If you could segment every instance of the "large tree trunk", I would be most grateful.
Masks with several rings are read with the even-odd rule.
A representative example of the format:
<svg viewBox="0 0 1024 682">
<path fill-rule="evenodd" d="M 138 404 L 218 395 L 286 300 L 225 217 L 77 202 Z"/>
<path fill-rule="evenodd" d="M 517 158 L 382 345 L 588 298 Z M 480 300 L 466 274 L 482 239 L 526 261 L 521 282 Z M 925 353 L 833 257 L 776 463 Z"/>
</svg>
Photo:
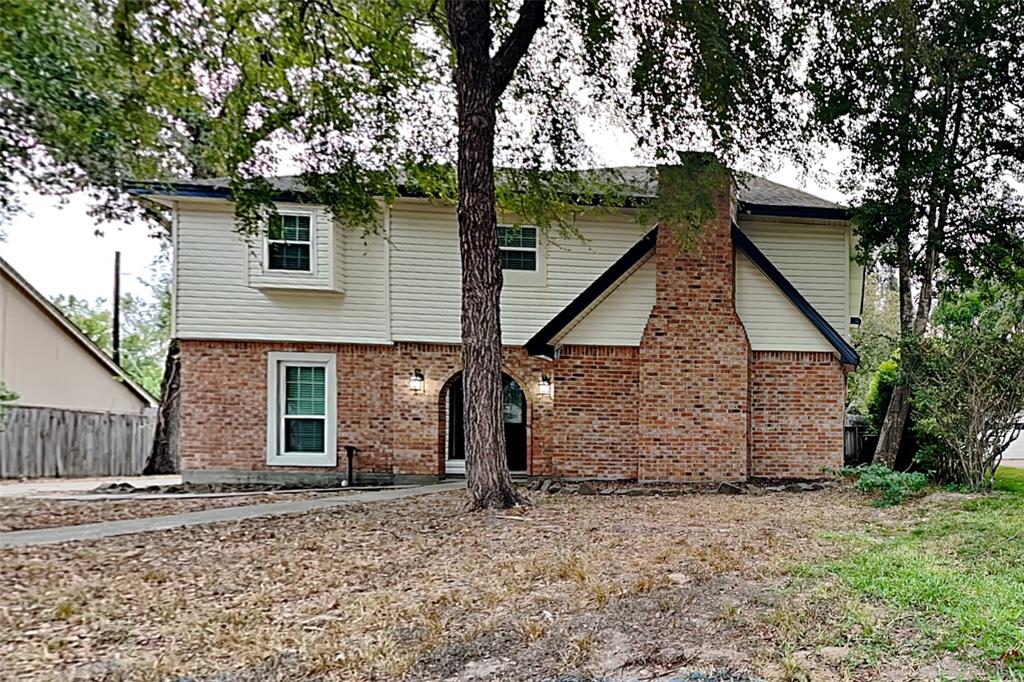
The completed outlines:
<svg viewBox="0 0 1024 682">
<path fill-rule="evenodd" d="M 179 445 L 180 439 L 180 362 L 179 347 L 176 339 L 172 339 L 169 345 L 162 382 L 161 402 L 153 445 L 150 456 L 143 473 L 147 475 L 172 474 L 180 471 Z"/>
<path fill-rule="evenodd" d="M 892 395 L 880 432 L 878 441 L 873 459 L 873 463 L 882 464 L 891 468 L 895 466 L 910 410 L 910 385 L 904 381 L 899 383 L 894 387 Z"/>
<path fill-rule="evenodd" d="M 471 0 L 450 0 L 445 7 L 457 61 L 455 76 L 458 125 L 458 214 L 462 271 L 462 342 L 466 470 L 471 509 L 504 508 L 523 503 L 512 482 L 507 463 L 502 412 L 501 389 L 502 352 L 500 322 L 500 298 L 502 278 L 497 237 L 493 158 L 495 131 L 495 95 L 492 81 L 490 3 Z"/>
</svg>

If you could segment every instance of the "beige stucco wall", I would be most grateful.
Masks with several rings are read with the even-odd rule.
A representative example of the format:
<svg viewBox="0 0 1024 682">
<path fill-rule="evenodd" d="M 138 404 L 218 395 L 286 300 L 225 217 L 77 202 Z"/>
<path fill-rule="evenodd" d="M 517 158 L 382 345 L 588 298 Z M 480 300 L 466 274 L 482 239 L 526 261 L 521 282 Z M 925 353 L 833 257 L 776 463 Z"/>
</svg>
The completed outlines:
<svg viewBox="0 0 1024 682">
<path fill-rule="evenodd" d="M 117 379 L 115 375 L 5 276 L 0 275 L 0 379 L 19 396 L 18 405 L 119 413 L 142 413 L 146 407 L 145 402 Z"/>
</svg>

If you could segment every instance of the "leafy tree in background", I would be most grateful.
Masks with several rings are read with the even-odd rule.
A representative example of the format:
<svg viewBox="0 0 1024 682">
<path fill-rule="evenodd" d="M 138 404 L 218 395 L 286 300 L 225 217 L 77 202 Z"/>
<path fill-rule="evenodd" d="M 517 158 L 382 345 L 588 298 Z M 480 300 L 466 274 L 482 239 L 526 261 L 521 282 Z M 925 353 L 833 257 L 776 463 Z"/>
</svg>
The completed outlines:
<svg viewBox="0 0 1024 682">
<path fill-rule="evenodd" d="M 932 441 L 920 461 L 939 478 L 977 490 L 991 490 L 996 469 L 1004 452 L 1019 435 L 1024 406 L 1024 291 L 985 281 L 968 291 L 944 294 L 934 313 L 934 332 L 922 339 L 913 356 L 914 374 L 913 411 L 916 430 Z"/>
<path fill-rule="evenodd" d="M 153 291 L 153 300 L 127 294 L 121 297 L 121 365 L 128 374 L 154 396 L 160 397 L 170 326 L 170 293 L 169 282 L 165 280 L 149 285 Z M 52 301 L 66 316 L 108 355 L 112 355 L 113 314 L 110 303 L 104 297 L 91 301 L 72 295 L 59 295 Z"/>
<path fill-rule="evenodd" d="M 128 210 L 119 193 L 129 180 L 217 172 L 230 176 L 240 225 L 250 235 L 262 231 L 273 188 L 263 177 L 279 168 L 283 150 L 292 150 L 307 191 L 346 225 L 377 230 L 378 197 L 390 202 L 402 186 L 430 197 L 457 200 L 463 280 L 463 348 L 467 469 L 473 508 L 521 503 L 507 472 L 500 408 L 501 339 L 499 301 L 501 282 L 495 214 L 499 205 L 554 236 L 574 235 L 573 214 L 582 202 L 614 202 L 626 180 L 615 173 L 581 173 L 574 170 L 594 163 L 580 126 L 608 116 L 637 137 L 641 154 L 668 164 L 681 160 L 677 150 L 695 146 L 731 160 L 739 149 L 765 152 L 791 138 L 794 85 L 790 65 L 799 50 L 797 17 L 770 0 L 592 2 L 585 0 L 503 2 L 306 0 L 284 3 L 274 0 L 183 2 L 176 0 L 123 0 L 111 4 L 9 0 L 0 7 L 0 94 L 9 124 L 0 129 L 0 187 L 27 175 L 32 188 L 45 192 L 99 186 L 108 211 Z M 675 226 L 683 219 L 698 225 L 711 209 L 714 187 L 697 184 L 681 203 L 660 202 L 656 216 Z M 510 167 L 495 184 L 495 162 Z"/>
<path fill-rule="evenodd" d="M 1018 76 L 1024 65 L 1024 14 L 1019 3 L 996 0 L 950 0 L 938 3 L 915 0 L 825 0 L 815 4 L 814 51 L 807 68 L 808 89 L 814 106 L 809 125 L 815 137 L 851 150 L 845 183 L 855 196 L 855 223 L 862 249 L 897 271 L 902 357 L 927 329 L 938 289 L 958 285 L 980 275 L 1013 278 L 1024 255 L 1021 204 L 1013 183 L 1024 178 L 1024 130 L 1019 117 L 1024 100 L 1024 80 Z M 912 374 L 902 370 L 881 431 L 875 460 L 891 466 L 899 449 L 910 407 Z"/>
<path fill-rule="evenodd" d="M 6 387 L 7 386 L 0 380 L 0 431 L 4 430 L 6 423 L 6 418 L 7 410 L 12 403 L 18 399 L 18 395 Z"/>
<path fill-rule="evenodd" d="M 848 380 L 848 409 L 864 414 L 872 414 L 868 407 L 868 402 L 874 377 L 884 363 L 891 359 L 898 345 L 899 329 L 898 297 L 893 276 L 876 268 L 867 272 L 864 290 L 864 302 L 860 325 L 853 331 L 852 339 L 860 357 L 860 362 L 855 372 L 851 373 Z M 893 370 L 898 377 L 898 370 L 893 362 Z M 883 404 L 882 411 L 884 417 L 885 408 Z"/>
</svg>

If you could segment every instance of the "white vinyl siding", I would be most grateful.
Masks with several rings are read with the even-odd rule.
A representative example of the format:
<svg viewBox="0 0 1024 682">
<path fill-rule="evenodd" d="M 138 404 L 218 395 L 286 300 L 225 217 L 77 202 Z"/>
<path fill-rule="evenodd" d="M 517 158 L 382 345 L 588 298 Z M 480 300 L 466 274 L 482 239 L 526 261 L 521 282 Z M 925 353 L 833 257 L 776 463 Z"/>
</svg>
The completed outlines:
<svg viewBox="0 0 1024 682">
<path fill-rule="evenodd" d="M 593 345 L 638 346 L 656 298 L 655 282 L 656 263 L 654 258 L 650 258 L 625 279 L 563 335 L 555 341 L 560 345 Z"/>
<path fill-rule="evenodd" d="M 261 276 L 274 278 L 287 288 L 257 288 L 249 285 L 253 274 L 262 271 L 261 244 L 249 243 L 234 230 L 233 206 L 226 202 L 181 202 L 176 209 L 176 295 L 174 300 L 176 331 L 178 338 L 301 341 L 347 343 L 387 343 L 387 255 L 385 238 L 334 225 L 325 210 L 317 210 L 317 239 L 328 233 L 334 250 L 326 254 L 317 249 L 317 277 L 332 275 L 336 286 L 345 292 L 323 290 L 316 286 L 304 290 L 296 287 L 293 278 L 310 275 L 302 273 L 275 273 Z M 341 273 L 345 275 L 344 287 L 339 286 Z"/>
<path fill-rule="evenodd" d="M 744 253 L 737 251 L 735 263 L 736 273 L 736 310 L 746 330 L 753 351 L 814 351 L 833 352 L 834 348 L 807 318 Z"/>
<path fill-rule="evenodd" d="M 460 339 L 460 294 L 461 268 L 455 208 L 403 200 L 391 209 L 391 289 L 392 333 L 395 341 L 458 343 Z M 540 243 L 546 275 L 540 282 L 519 281 L 506 270 L 501 302 L 503 343 L 519 345 L 526 341 L 639 240 L 648 228 L 637 225 L 629 215 L 616 218 L 578 219 L 576 224 L 588 242 L 566 239 L 547 244 Z"/>
<path fill-rule="evenodd" d="M 739 227 L 764 254 L 837 332 L 849 340 L 850 292 L 849 274 L 850 268 L 846 221 L 815 221 L 785 218 L 781 219 L 741 216 Z"/>
</svg>

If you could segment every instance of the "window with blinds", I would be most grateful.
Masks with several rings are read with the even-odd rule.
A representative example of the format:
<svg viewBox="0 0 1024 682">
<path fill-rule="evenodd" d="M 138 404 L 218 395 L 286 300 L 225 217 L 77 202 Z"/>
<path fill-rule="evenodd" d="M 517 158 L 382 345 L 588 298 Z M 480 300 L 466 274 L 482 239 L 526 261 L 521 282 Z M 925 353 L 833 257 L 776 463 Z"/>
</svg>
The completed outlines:
<svg viewBox="0 0 1024 682">
<path fill-rule="evenodd" d="M 283 364 L 281 368 L 283 373 L 281 381 L 283 397 L 282 423 L 280 432 L 282 440 L 281 452 L 285 454 L 300 453 L 325 453 L 326 407 L 326 369 L 322 366 L 311 366 Z"/>
<path fill-rule="evenodd" d="M 310 215 L 280 214 L 272 217 L 268 226 L 267 243 L 267 269 L 297 272 L 311 272 L 312 237 Z"/>
<path fill-rule="evenodd" d="M 502 270 L 509 270 L 535 272 L 538 268 L 537 239 L 537 227 L 530 227 L 498 226 L 499 251 Z"/>
</svg>

